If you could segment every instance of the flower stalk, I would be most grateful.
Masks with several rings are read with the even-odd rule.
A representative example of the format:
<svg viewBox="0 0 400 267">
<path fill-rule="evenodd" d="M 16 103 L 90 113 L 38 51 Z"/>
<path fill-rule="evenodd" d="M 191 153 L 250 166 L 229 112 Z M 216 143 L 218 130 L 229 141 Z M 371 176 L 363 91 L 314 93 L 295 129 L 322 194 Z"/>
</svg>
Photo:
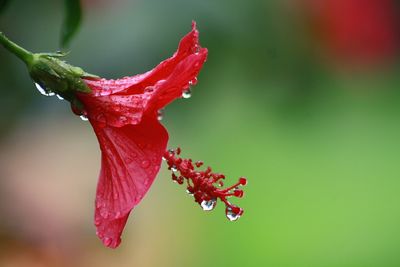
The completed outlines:
<svg viewBox="0 0 400 267">
<path fill-rule="evenodd" d="M 10 52 L 15 55 L 19 58 L 26 64 L 29 66 L 31 63 L 32 65 L 33 57 L 33 53 L 25 49 L 8 39 L 4 34 L 5 33 L 0 32 L 0 43 Z"/>
</svg>

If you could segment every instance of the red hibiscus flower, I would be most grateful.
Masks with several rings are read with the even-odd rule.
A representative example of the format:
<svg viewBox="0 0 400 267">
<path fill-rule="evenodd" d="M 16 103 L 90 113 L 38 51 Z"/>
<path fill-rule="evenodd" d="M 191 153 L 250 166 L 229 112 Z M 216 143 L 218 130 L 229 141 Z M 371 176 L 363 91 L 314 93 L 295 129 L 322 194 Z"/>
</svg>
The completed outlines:
<svg viewBox="0 0 400 267">
<path fill-rule="evenodd" d="M 180 158 L 181 149 L 167 151 L 168 133 L 158 120 L 161 109 L 177 98 L 189 96 L 190 86 L 196 84 L 197 76 L 207 57 L 207 49 L 201 48 L 198 42 L 198 32 L 194 22 L 191 31 L 182 39 L 176 53 L 170 58 L 162 62 L 152 70 L 143 74 L 116 80 L 101 79 L 67 63 L 59 59 L 66 55 L 62 53 L 40 53 L 34 54 L 13 43 L 0 33 L 0 42 L 7 49 L 23 60 L 27 65 L 31 76 L 40 92 L 47 96 L 56 94 L 61 98 L 70 101 L 73 111 L 84 119 L 89 120 L 97 136 L 102 154 L 101 169 L 97 188 L 95 204 L 95 224 L 97 228 L 97 234 L 106 246 L 115 248 L 121 243 L 121 235 L 131 211 L 142 199 L 149 189 L 159 170 L 163 157 L 172 173 L 172 179 L 179 184 L 187 183 L 187 191 L 204 210 L 213 210 L 218 199 L 226 205 L 226 217 L 231 221 L 239 219 L 244 210 L 228 202 L 229 197 L 243 197 L 243 191 L 238 187 L 246 184 L 246 179 L 241 177 L 236 184 L 222 189 L 225 175 L 213 172 L 209 166 L 205 171 L 198 170 L 204 163 Z"/>
<path fill-rule="evenodd" d="M 198 32 L 194 22 L 192 31 L 183 38 L 176 53 L 170 58 L 162 62 L 152 70 L 145 73 L 116 80 L 95 79 L 85 81 L 92 90 L 90 94 L 82 93 L 78 97 L 85 107 L 84 115 L 91 123 L 99 142 L 102 155 L 101 170 L 96 193 L 95 224 L 97 228 L 97 234 L 106 246 L 114 248 L 120 244 L 121 240 L 120 236 L 131 211 L 142 199 L 149 189 L 160 168 L 162 157 L 166 149 L 168 140 L 168 133 L 158 120 L 158 111 L 180 96 L 196 82 L 196 78 L 207 57 L 207 49 L 200 47 L 198 40 Z"/>
<path fill-rule="evenodd" d="M 159 171 L 163 155 L 166 150 L 168 138 L 168 133 L 158 120 L 158 111 L 175 99 L 180 97 L 192 84 L 196 83 L 196 77 L 207 57 L 207 48 L 201 48 L 198 42 L 198 32 L 193 22 L 192 31 L 183 38 L 176 53 L 170 58 L 162 62 L 152 70 L 145 73 L 116 80 L 96 79 L 90 79 L 84 80 L 93 92 L 89 93 L 82 93 L 77 96 L 84 105 L 84 114 L 90 122 L 97 136 L 102 154 L 102 164 L 96 193 L 95 222 L 97 229 L 97 234 L 106 246 L 114 248 L 121 243 L 121 234 L 131 211 L 142 199 L 149 189 Z"/>
</svg>

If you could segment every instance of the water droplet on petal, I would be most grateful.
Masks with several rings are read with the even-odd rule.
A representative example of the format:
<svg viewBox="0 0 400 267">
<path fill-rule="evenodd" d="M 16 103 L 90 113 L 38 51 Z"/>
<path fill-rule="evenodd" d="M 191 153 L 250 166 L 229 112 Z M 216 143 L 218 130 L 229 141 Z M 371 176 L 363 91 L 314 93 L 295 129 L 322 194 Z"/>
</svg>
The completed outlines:
<svg viewBox="0 0 400 267">
<path fill-rule="evenodd" d="M 196 76 L 195 78 L 193 78 L 190 82 L 189 80 L 189 85 L 196 85 L 198 81 Z"/>
<path fill-rule="evenodd" d="M 216 199 L 214 198 L 215 199 L 207 200 L 203 200 L 200 205 L 201 205 L 202 209 L 205 211 L 210 211 L 214 209 L 216 205 Z"/>
<path fill-rule="evenodd" d="M 163 118 L 164 113 L 163 109 L 159 109 L 161 110 L 158 110 L 157 114 L 157 118 L 160 122 Z"/>
<path fill-rule="evenodd" d="M 106 118 L 103 114 L 99 114 L 96 118 L 99 127 L 103 128 L 107 125 L 106 122 Z"/>
<path fill-rule="evenodd" d="M 107 219 L 109 217 L 109 213 L 106 209 L 102 209 L 100 212 L 100 215 L 105 219 Z"/>
<path fill-rule="evenodd" d="M 182 97 L 186 99 L 190 98 L 192 93 L 191 94 L 191 89 L 190 88 L 186 90 L 182 93 Z"/>
<path fill-rule="evenodd" d="M 241 215 L 239 211 L 239 213 L 234 212 L 231 207 L 227 207 L 226 210 L 226 217 L 231 221 L 235 221 L 239 219 Z"/>
<path fill-rule="evenodd" d="M 148 168 L 150 165 L 150 161 L 146 160 L 143 160 L 141 164 L 142 167 L 144 168 Z"/>
<path fill-rule="evenodd" d="M 152 93 L 154 90 L 154 86 L 149 86 L 147 87 L 143 90 L 147 93 Z"/>
<path fill-rule="evenodd" d="M 119 122 L 122 122 L 120 123 L 125 124 L 128 120 L 129 119 L 125 116 L 120 116 L 119 118 Z"/>
<path fill-rule="evenodd" d="M 84 115 L 81 115 L 80 117 L 82 121 L 88 121 L 88 117 Z"/>
</svg>

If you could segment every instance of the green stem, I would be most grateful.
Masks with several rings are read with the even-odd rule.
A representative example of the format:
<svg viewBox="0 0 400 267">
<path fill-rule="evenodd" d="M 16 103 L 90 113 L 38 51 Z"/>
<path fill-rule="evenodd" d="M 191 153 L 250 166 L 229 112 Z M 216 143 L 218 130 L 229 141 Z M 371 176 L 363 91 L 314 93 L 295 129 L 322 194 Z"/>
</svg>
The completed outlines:
<svg viewBox="0 0 400 267">
<path fill-rule="evenodd" d="M 0 33 L 0 43 L 9 51 L 15 55 L 23 61 L 28 65 L 32 62 L 33 58 L 33 54 L 11 41 L 1 32 Z"/>
</svg>

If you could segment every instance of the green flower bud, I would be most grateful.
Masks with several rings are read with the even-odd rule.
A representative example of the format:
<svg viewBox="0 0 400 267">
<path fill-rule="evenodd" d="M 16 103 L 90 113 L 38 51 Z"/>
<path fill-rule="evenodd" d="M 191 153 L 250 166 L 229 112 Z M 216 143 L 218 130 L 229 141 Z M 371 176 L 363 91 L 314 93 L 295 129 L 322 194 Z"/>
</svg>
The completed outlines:
<svg viewBox="0 0 400 267">
<path fill-rule="evenodd" d="M 27 65 L 29 73 L 31 77 L 39 89 L 46 95 L 56 94 L 69 101 L 73 104 L 79 106 L 79 102 L 75 96 L 76 92 L 89 93 L 92 91 L 81 78 L 90 78 L 95 79 L 100 77 L 84 72 L 81 68 L 70 65 L 61 59 L 66 56 L 66 53 L 61 52 L 53 53 L 32 53 L 19 46 L 8 39 L 4 34 L 0 32 L 0 43 L 8 50 L 18 57 Z"/>
<path fill-rule="evenodd" d="M 67 100 L 71 102 L 74 98 L 75 92 L 90 93 L 91 89 L 86 85 L 82 78 L 96 78 L 98 77 L 84 72 L 81 68 L 70 65 L 61 59 L 59 59 L 66 55 L 62 53 L 54 53 L 50 54 L 41 53 L 37 54 L 33 54 L 32 60 L 27 64 L 28 66 L 29 73 L 35 83 L 37 83 L 47 94 L 55 93 Z"/>
</svg>

